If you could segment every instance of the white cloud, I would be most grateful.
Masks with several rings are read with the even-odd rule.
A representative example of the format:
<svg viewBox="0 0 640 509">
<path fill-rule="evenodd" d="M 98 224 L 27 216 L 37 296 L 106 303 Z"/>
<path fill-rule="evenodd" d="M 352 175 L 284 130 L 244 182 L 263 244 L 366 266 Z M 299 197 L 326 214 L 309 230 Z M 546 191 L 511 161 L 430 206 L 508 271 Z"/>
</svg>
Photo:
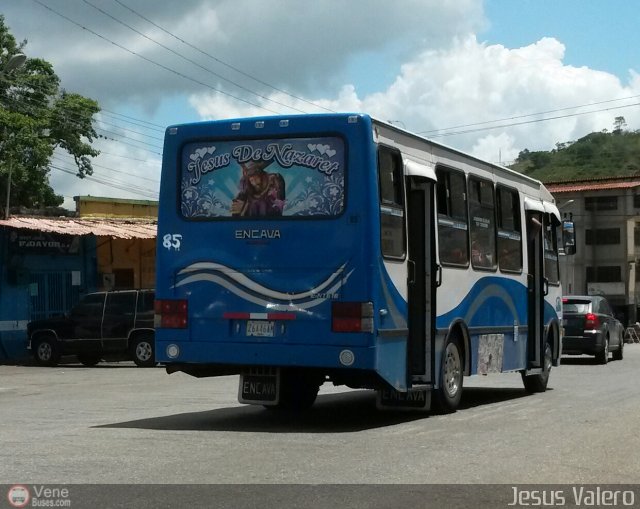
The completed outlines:
<svg viewBox="0 0 640 509">
<path fill-rule="evenodd" d="M 623 86 L 618 78 L 610 74 L 585 67 L 579 68 L 563 64 L 565 46 L 554 38 L 545 38 L 523 48 L 510 49 L 500 45 L 489 45 L 478 42 L 474 35 L 456 39 L 448 48 L 425 51 L 402 66 L 400 74 L 386 90 L 359 98 L 354 85 L 344 84 L 334 97 L 319 101 L 322 105 L 338 111 L 363 111 L 385 120 L 400 120 L 407 128 L 492 161 L 512 161 L 524 147 L 533 150 L 547 150 L 554 147 L 556 143 L 574 140 L 590 132 L 611 129 L 615 116 L 624 116 L 630 129 L 640 125 L 640 114 L 636 107 L 603 111 L 586 115 L 575 115 L 582 112 L 600 110 L 638 102 L 634 100 L 607 102 L 640 94 L 640 76 L 632 71 L 629 85 Z M 194 94 L 190 100 L 204 118 L 224 118 L 231 111 L 235 117 L 265 113 L 249 108 L 245 108 L 218 96 L 212 101 L 205 96 Z M 457 126 L 453 131 L 469 133 L 453 136 L 438 136 L 435 130 Z M 576 109 L 566 109 L 570 106 L 586 105 L 599 102 L 607 103 Z M 490 125 L 503 125 L 507 127 L 483 130 Z M 539 112 L 549 112 L 537 117 L 526 116 Z M 536 121 L 547 117 L 559 117 L 549 121 Z M 494 124 L 484 122 L 497 119 L 504 119 Z"/>
<path fill-rule="evenodd" d="M 481 0 L 405 0 L 401 9 L 386 0 L 333 0 L 301 3 L 297 0 L 283 0 L 276 3 L 259 0 L 240 0 L 161 2 L 149 0 L 127 0 L 127 5 L 201 50 L 197 52 L 113 2 L 96 3 L 108 14 L 198 63 L 189 63 L 82 2 L 53 2 L 49 7 L 88 29 L 84 30 L 39 5 L 21 2 L 3 8 L 7 23 L 17 39 L 28 38 L 27 55 L 45 58 L 53 63 L 56 71 L 70 89 L 97 99 L 105 105 L 131 100 L 158 102 L 164 94 L 191 93 L 205 89 L 202 83 L 243 97 L 246 93 L 213 74 L 217 74 L 261 94 L 273 90 L 221 64 L 225 62 L 263 81 L 299 94 L 316 95 L 327 86 L 339 88 L 351 62 L 362 54 L 385 53 L 392 67 L 426 47 L 440 47 L 454 36 L 482 27 L 484 22 Z M 175 71 L 182 76 L 153 64 L 149 59 Z M 137 56 L 115 45 L 111 41 L 134 52 Z"/>
<path fill-rule="evenodd" d="M 508 134 L 503 132 L 497 135 L 491 134 L 485 136 L 479 139 L 471 149 L 471 153 L 485 160 L 496 163 L 507 164 L 515 160 L 519 152 L 518 148 L 514 146 L 514 138 Z"/>
<path fill-rule="evenodd" d="M 402 9 L 388 0 L 328 0 L 321 2 L 238 0 L 159 2 L 148 0 L 129 0 L 125 3 L 215 57 L 298 97 L 265 86 L 187 47 L 113 2 L 101 2 L 97 5 L 146 34 L 197 61 L 201 65 L 265 96 L 252 95 L 166 51 L 82 3 L 48 2 L 51 7 L 116 42 L 193 79 L 188 80 L 118 48 L 28 2 L 10 2 L 2 11 L 16 39 L 30 39 L 25 53 L 51 61 L 67 89 L 96 99 L 106 109 L 152 113 L 159 108 L 172 116 L 166 123 L 177 123 L 191 119 L 194 112 L 183 106 L 185 99 L 203 120 L 262 115 L 277 112 L 364 111 L 384 120 L 399 121 L 410 130 L 492 161 L 511 161 L 522 150 L 549 150 L 557 143 L 574 140 L 590 132 L 612 128 L 615 116 L 624 116 L 630 129 L 640 129 L 640 111 L 637 106 L 578 116 L 568 115 L 590 109 L 570 110 L 564 108 L 640 95 L 640 73 L 631 69 L 626 84 L 607 72 L 564 64 L 565 48 L 563 42 L 549 36 L 517 49 L 483 43 L 474 36 L 486 26 L 482 0 L 404 0 Z M 101 140 L 98 147 L 109 153 L 96 158 L 95 177 L 131 182 L 127 191 L 53 171 L 50 178 L 57 192 L 69 197 L 79 194 L 144 198 L 132 189 L 146 184 L 140 177 L 159 179 L 159 156 L 129 145 Z M 461 125 L 452 131 L 471 131 L 454 136 L 438 136 L 435 130 Z M 531 122 L 542 117 L 524 117 L 537 112 L 550 112 L 546 116 L 564 117 L 552 121 Z M 494 119 L 505 119 L 492 125 L 521 124 L 489 130 L 478 130 Z M 623 101 L 594 105 L 591 110 L 618 107 Z M 217 88 L 248 102 L 212 91 Z M 114 173 L 111 169 L 128 171 L 128 177 Z M 148 189 L 157 189 L 148 180 Z M 166 107 L 173 102 L 181 107 Z"/>
</svg>

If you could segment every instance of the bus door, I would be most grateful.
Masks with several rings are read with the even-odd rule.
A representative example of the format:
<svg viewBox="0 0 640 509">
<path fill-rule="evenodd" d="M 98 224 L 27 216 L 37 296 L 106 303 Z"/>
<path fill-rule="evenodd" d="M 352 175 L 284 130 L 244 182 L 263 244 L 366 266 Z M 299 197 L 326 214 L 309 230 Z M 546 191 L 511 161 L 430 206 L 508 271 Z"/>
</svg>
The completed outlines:
<svg viewBox="0 0 640 509">
<path fill-rule="evenodd" d="M 547 286 L 544 276 L 543 251 L 543 213 L 536 210 L 526 210 L 526 225 L 528 264 L 527 268 L 528 274 L 528 315 L 527 368 L 542 368 L 542 352 L 544 352 L 544 331 L 543 314 L 544 296 Z"/>
<path fill-rule="evenodd" d="M 408 180 L 407 186 L 408 236 L 408 317 L 409 333 L 407 349 L 407 365 L 409 380 L 419 384 L 434 383 L 433 376 L 435 309 L 434 305 L 436 288 L 433 279 L 435 254 L 433 204 L 434 183 L 424 178 L 411 176 Z"/>
</svg>

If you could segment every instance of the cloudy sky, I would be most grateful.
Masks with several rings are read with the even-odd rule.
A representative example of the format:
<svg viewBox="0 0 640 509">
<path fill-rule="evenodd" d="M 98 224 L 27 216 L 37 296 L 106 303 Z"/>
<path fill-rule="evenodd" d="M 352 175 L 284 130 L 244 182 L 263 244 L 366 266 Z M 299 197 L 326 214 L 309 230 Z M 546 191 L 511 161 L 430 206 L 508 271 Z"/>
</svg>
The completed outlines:
<svg viewBox="0 0 640 509">
<path fill-rule="evenodd" d="M 66 89 L 98 100 L 103 110 L 95 126 L 102 137 L 96 145 L 103 153 L 94 160 L 94 177 L 82 181 L 72 176 L 72 161 L 62 153 L 54 157 L 50 182 L 71 209 L 75 194 L 156 200 L 164 127 L 173 123 L 244 116 L 331 111 L 365 112 L 438 141 L 495 162 L 511 163 L 521 150 L 550 150 L 558 143 L 574 140 L 594 131 L 612 129 L 615 116 L 624 116 L 628 129 L 640 130 L 640 10 L 635 0 L 361 0 L 185 0 L 169 2 L 150 0 L 0 0 L 0 11 L 17 40 L 27 39 L 26 55 L 50 60 Z"/>
</svg>

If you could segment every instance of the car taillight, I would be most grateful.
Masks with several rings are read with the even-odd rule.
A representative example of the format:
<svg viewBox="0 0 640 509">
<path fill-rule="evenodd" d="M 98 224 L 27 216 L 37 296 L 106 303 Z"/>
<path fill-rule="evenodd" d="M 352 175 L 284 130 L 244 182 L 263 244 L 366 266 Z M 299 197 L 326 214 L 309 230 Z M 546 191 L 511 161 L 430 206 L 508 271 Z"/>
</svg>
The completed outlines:
<svg viewBox="0 0 640 509">
<path fill-rule="evenodd" d="M 176 300 L 160 299 L 155 301 L 154 306 L 154 325 L 158 328 L 187 328 L 188 320 L 188 305 L 187 300 Z"/>
<path fill-rule="evenodd" d="M 585 316 L 585 329 L 589 329 L 590 330 L 599 328 L 600 324 L 599 319 L 595 314 L 591 313 L 587 313 Z"/>
<path fill-rule="evenodd" d="M 332 302 L 332 332 L 373 332 L 373 304 L 370 302 Z"/>
</svg>

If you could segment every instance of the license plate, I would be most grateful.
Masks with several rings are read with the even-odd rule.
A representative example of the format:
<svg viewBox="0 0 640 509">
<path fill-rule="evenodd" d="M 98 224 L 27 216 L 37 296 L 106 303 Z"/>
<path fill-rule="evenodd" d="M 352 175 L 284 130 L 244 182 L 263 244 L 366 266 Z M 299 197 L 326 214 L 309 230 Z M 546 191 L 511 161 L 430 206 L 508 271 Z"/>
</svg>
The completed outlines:
<svg viewBox="0 0 640 509">
<path fill-rule="evenodd" d="M 377 408 L 381 410 L 389 409 L 402 410 L 430 410 L 431 404 L 431 393 L 429 389 L 416 388 L 412 388 L 407 392 L 403 393 L 390 389 L 382 389 L 377 392 Z"/>
<path fill-rule="evenodd" d="M 274 337 L 275 323 L 274 321 L 254 320 L 250 320 L 247 322 L 246 333 L 247 336 L 265 337 Z"/>
<path fill-rule="evenodd" d="M 278 391 L 279 385 L 278 376 L 274 374 L 272 375 L 242 374 L 240 378 L 239 394 L 238 398 L 239 402 L 247 404 L 253 404 L 274 405 L 278 403 Z"/>
</svg>

